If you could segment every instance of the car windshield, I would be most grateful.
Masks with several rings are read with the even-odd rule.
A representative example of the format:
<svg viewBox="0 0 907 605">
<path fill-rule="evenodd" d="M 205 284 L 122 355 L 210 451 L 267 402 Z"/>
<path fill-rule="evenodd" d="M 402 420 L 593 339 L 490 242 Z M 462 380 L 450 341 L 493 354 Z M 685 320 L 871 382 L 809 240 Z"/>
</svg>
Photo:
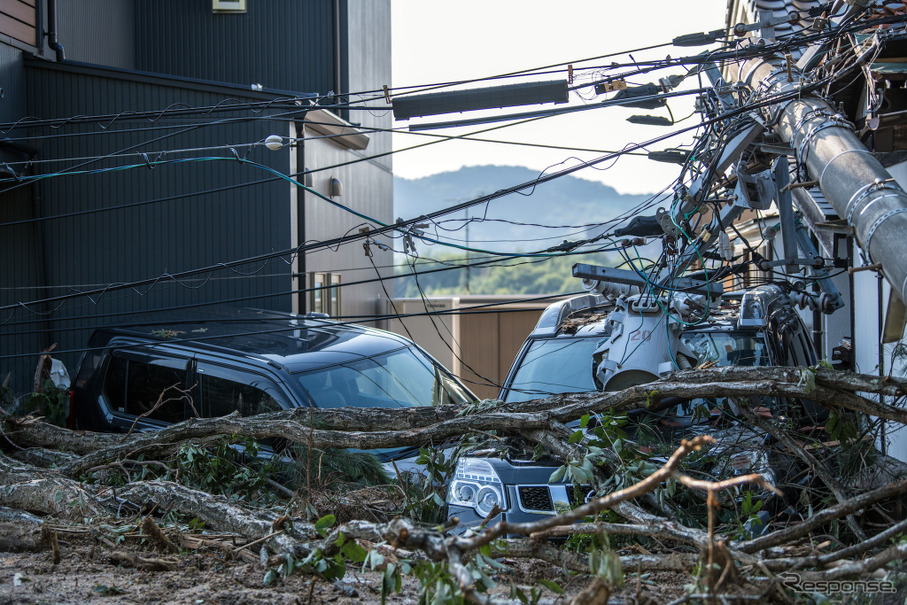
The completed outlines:
<svg viewBox="0 0 907 605">
<path fill-rule="evenodd" d="M 593 377 L 592 356 L 602 337 L 579 337 L 566 339 L 562 338 L 539 339 L 532 342 L 515 374 L 511 385 L 505 396 L 506 402 L 520 402 L 555 394 L 578 392 L 589 392 L 597 390 Z M 720 366 L 765 366 L 771 364 L 765 341 L 761 335 L 751 333 L 731 332 L 690 332 L 683 333 L 682 340 L 695 354 L 700 364 L 709 363 Z"/>
<path fill-rule="evenodd" d="M 297 378 L 316 407 L 327 408 L 348 406 L 393 408 L 466 403 L 472 400 L 466 391 L 415 347 L 405 347 L 394 351 L 299 374 Z"/>
<path fill-rule="evenodd" d="M 602 337 L 581 337 L 579 338 L 552 338 L 535 340 L 531 344 L 515 374 L 505 398 L 506 402 L 520 402 L 555 394 L 575 392 L 588 392 L 597 390 L 593 378 L 592 356 Z"/>
<path fill-rule="evenodd" d="M 771 365 L 765 341 L 761 335 L 751 333 L 731 332 L 703 332 L 687 331 L 681 337 L 682 341 L 694 352 L 700 364 L 707 363 L 719 366 L 764 366 Z"/>
</svg>

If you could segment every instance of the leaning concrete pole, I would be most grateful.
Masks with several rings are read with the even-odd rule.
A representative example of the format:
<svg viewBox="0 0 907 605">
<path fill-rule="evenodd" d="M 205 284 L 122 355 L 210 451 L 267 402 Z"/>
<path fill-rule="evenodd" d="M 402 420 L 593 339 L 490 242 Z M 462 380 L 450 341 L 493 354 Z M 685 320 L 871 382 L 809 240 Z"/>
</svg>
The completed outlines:
<svg viewBox="0 0 907 605">
<path fill-rule="evenodd" d="M 880 264 L 884 275 L 902 301 L 907 301 L 907 195 L 888 172 L 860 141 L 849 124 L 824 100 L 813 94 L 805 94 L 797 98 L 764 109 L 765 116 L 774 129 L 797 153 L 799 160 L 805 164 L 811 179 L 818 181 L 822 193 L 838 214 L 854 228 L 857 242 L 873 263 Z M 781 58 L 758 58 L 747 61 L 739 67 L 737 79 L 760 97 L 795 91 L 800 87 L 801 75 L 794 65 L 789 68 Z"/>
</svg>

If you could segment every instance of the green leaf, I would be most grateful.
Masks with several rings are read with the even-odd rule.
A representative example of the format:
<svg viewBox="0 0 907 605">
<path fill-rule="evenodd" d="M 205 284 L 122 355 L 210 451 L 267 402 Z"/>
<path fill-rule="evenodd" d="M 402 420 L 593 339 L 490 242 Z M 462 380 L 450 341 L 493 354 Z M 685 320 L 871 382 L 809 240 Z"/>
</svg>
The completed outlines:
<svg viewBox="0 0 907 605">
<path fill-rule="evenodd" d="M 364 561 L 368 553 L 368 552 L 355 541 L 349 541 L 341 549 L 341 553 L 348 559 L 356 563 L 360 563 Z"/>
<path fill-rule="evenodd" d="M 332 526 L 336 522 L 336 518 L 333 514 L 329 514 L 322 517 L 316 521 L 315 526 L 315 530 L 320 533 L 326 530 Z"/>
<path fill-rule="evenodd" d="M 512 583 L 511 587 L 510 596 L 511 599 L 518 599 L 521 603 L 528 604 L 529 601 L 525 593 L 516 585 Z"/>
<path fill-rule="evenodd" d="M 548 482 L 553 483 L 558 482 L 564 475 L 567 467 L 564 465 L 555 470 L 550 476 Z"/>
<path fill-rule="evenodd" d="M 586 483 L 592 481 L 592 474 L 583 467 L 572 467 L 572 474 L 575 481 L 582 483 Z"/>
<path fill-rule="evenodd" d="M 832 411 L 829 416 L 825 424 L 825 430 L 833 439 L 837 439 L 839 435 L 840 429 L 840 416 L 836 411 Z"/>
<path fill-rule="evenodd" d="M 265 586 L 269 586 L 275 582 L 279 575 L 273 569 L 269 569 L 266 573 L 264 577 L 263 582 Z"/>
<path fill-rule="evenodd" d="M 538 582 L 546 588 L 554 593 L 559 595 L 563 593 L 563 589 L 556 583 L 552 581 L 543 579 L 539 579 Z"/>
<path fill-rule="evenodd" d="M 373 570 L 381 566 L 385 562 L 385 558 L 382 554 L 375 550 L 369 552 L 368 555 L 367 565 Z"/>
<path fill-rule="evenodd" d="M 804 368 L 801 372 L 799 381 L 797 386 L 803 386 L 806 393 L 808 394 L 815 390 L 816 386 L 816 374 L 814 370 L 810 368 Z"/>
<path fill-rule="evenodd" d="M 571 434 L 568 440 L 569 444 L 574 444 L 579 443 L 582 439 L 584 435 L 582 430 L 578 430 Z"/>
</svg>

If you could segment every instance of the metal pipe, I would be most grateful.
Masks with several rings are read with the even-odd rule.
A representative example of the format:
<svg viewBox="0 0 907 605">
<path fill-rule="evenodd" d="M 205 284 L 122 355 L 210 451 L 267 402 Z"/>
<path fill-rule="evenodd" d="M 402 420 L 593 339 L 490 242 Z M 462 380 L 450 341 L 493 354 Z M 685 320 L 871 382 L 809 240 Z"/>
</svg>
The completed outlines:
<svg viewBox="0 0 907 605">
<path fill-rule="evenodd" d="M 336 103 L 341 104 L 340 96 L 342 93 L 342 71 L 341 62 L 342 58 L 341 41 L 341 17 L 340 0 L 334 0 L 332 8 L 332 16 L 334 33 L 333 40 L 334 78 L 334 90 Z"/>
<path fill-rule="evenodd" d="M 65 59 L 64 48 L 57 38 L 57 26 L 56 11 L 57 5 L 56 0 L 48 0 L 47 4 L 48 22 L 48 29 L 47 34 L 49 47 L 55 51 L 57 61 L 62 63 Z"/>
<path fill-rule="evenodd" d="M 902 301 L 907 301 L 907 263 L 903 262 L 906 250 L 903 233 L 907 232 L 907 194 L 861 142 L 850 125 L 823 99 L 813 94 L 804 94 L 791 101 L 764 109 L 765 117 L 779 135 L 796 150 L 799 160 L 806 165 L 811 178 L 818 181 L 820 190 L 838 214 L 853 227 L 858 244 L 868 254 L 870 261 L 881 265 L 882 272 Z M 739 67 L 738 80 L 754 91 L 767 95 L 783 94 L 798 90 L 803 75 L 793 67 L 793 81 L 788 81 L 788 70 L 782 58 L 763 59 L 748 60 Z"/>
</svg>

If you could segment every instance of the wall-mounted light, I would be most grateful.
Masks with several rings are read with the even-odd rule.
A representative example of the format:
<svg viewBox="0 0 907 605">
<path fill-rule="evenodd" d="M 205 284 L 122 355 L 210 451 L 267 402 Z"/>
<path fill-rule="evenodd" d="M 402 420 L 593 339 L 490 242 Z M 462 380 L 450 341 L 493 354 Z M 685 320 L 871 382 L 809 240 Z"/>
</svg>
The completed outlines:
<svg viewBox="0 0 907 605">
<path fill-rule="evenodd" d="M 343 194 L 343 185 L 341 180 L 333 176 L 330 180 L 330 197 L 341 197 Z"/>
<path fill-rule="evenodd" d="M 305 172 L 303 178 L 303 183 L 305 187 L 309 188 L 313 187 L 314 183 L 313 175 L 306 166 L 304 169 Z"/>
<path fill-rule="evenodd" d="M 247 10 L 246 4 L 247 4 L 246 0 L 212 0 L 212 11 L 216 13 L 245 13 Z"/>
</svg>

